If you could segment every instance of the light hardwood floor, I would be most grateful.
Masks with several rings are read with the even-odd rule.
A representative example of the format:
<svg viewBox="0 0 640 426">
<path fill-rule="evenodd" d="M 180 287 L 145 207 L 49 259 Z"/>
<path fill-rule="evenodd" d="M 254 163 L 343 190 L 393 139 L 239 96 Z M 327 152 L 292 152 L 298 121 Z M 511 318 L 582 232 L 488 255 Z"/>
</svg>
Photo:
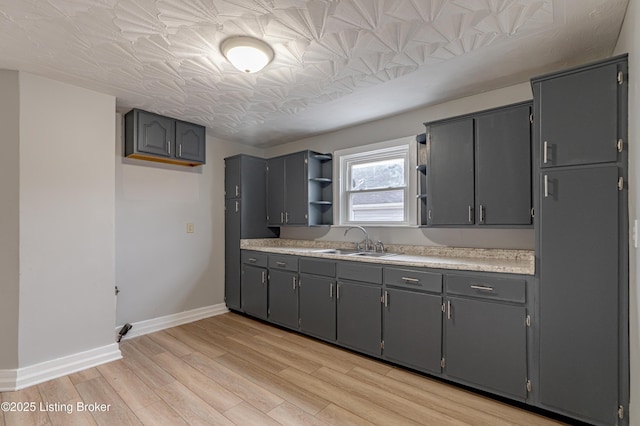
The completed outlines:
<svg viewBox="0 0 640 426">
<path fill-rule="evenodd" d="M 233 313 L 229 313 L 125 341 L 120 345 L 124 359 L 14 392 L 1 393 L 2 402 L 35 402 L 39 408 L 33 413 L 4 412 L 0 417 L 0 426 L 21 425 L 185 425 L 417 425 L 544 425 L 561 424 L 553 420 L 417 374 L 343 350 L 307 337 L 287 332 Z M 77 412 L 77 402 L 111 404 L 107 412 Z M 59 405 L 47 411 L 39 411 L 40 402 Z M 61 404 L 71 404 L 73 414 L 66 414 Z"/>
</svg>

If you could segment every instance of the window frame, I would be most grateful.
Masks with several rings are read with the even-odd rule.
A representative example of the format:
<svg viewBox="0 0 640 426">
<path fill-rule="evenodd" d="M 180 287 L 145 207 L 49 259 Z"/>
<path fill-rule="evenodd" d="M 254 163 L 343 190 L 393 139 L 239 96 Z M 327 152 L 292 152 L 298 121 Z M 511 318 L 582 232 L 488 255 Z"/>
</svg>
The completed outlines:
<svg viewBox="0 0 640 426">
<path fill-rule="evenodd" d="M 339 183 L 334 188 L 334 199 L 338 204 L 334 210 L 334 223 L 340 226 L 350 226 L 354 225 L 369 226 L 400 227 L 408 227 L 417 226 L 417 204 L 415 195 L 417 184 L 417 177 L 415 172 L 416 158 L 416 152 L 415 137 L 405 137 L 397 139 L 336 151 L 334 155 L 334 164 L 338 165 L 334 170 L 334 182 Z M 403 205 L 404 221 L 357 221 L 349 219 L 349 195 L 356 193 L 392 191 L 403 189 L 404 193 L 404 200 Z M 394 187 L 360 191 L 352 191 L 349 187 L 351 172 L 351 166 L 391 158 L 403 158 L 405 163 L 405 183 L 403 187 Z"/>
</svg>

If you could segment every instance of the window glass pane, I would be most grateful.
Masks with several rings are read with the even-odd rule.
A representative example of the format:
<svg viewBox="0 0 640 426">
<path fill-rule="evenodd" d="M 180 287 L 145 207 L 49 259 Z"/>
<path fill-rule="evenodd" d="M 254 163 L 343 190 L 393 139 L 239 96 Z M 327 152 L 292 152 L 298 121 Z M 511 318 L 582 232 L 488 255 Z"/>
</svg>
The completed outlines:
<svg viewBox="0 0 640 426">
<path fill-rule="evenodd" d="M 405 178 L 404 174 L 405 160 L 402 158 L 391 159 L 355 164 L 351 165 L 351 173 L 350 190 L 354 190 L 377 189 L 395 187 L 401 187 L 405 185 Z"/>
<path fill-rule="evenodd" d="M 404 189 L 397 190 L 361 193 L 351 193 L 349 203 L 349 220 L 359 222 L 401 222 L 405 220 L 404 205 Z"/>
</svg>

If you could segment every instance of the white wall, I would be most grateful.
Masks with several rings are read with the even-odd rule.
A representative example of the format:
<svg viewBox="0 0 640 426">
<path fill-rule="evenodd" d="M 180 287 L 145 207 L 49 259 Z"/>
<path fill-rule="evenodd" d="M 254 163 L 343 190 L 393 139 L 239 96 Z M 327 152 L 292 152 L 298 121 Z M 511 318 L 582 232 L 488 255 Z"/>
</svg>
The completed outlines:
<svg viewBox="0 0 640 426">
<path fill-rule="evenodd" d="M 114 274 L 114 149 L 115 131 L 113 117 L 116 98 L 20 72 L 20 196 L 20 246 L 19 365 L 23 367 L 113 344 L 113 329 L 115 321 Z"/>
<path fill-rule="evenodd" d="M 266 156 L 271 157 L 305 149 L 311 149 L 322 152 L 334 152 L 335 150 L 416 135 L 425 131 L 423 123 L 532 99 L 532 94 L 529 82 L 520 84 L 428 107 L 372 122 L 266 149 Z M 420 229 L 368 227 L 372 238 L 379 239 L 386 243 L 398 243 L 422 245 L 437 245 L 465 247 L 534 249 L 534 233 L 532 229 L 434 229 L 426 228 Z M 289 227 L 281 229 L 281 238 L 308 239 L 324 239 L 333 241 L 350 240 L 357 238 L 350 235 L 344 238 L 344 228 L 297 228 Z"/>
<path fill-rule="evenodd" d="M 631 222 L 630 229 L 632 229 L 634 219 L 638 219 L 638 214 L 640 210 L 640 174 L 638 170 L 640 163 L 640 122 L 637 118 L 640 114 L 640 87 L 637 82 L 640 75 L 640 0 L 630 0 L 621 33 L 615 50 L 615 54 L 629 53 L 629 173 L 629 214 Z M 631 392 L 630 417 L 632 425 L 640 425 L 640 318 L 639 314 L 640 298 L 638 286 L 640 282 L 639 257 L 638 250 L 630 246 L 630 328 Z"/>
<path fill-rule="evenodd" d="M 116 281 L 120 291 L 117 304 L 117 325 L 153 319 L 194 309 L 224 303 L 224 158 L 239 153 L 263 156 L 262 150 L 228 142 L 207 134 L 205 166 L 192 168 L 123 158 L 122 115 L 115 117 L 118 124 L 116 151 Z M 196 231 L 192 234 L 186 234 L 186 223 L 193 223 Z"/>
<path fill-rule="evenodd" d="M 19 104 L 19 74 L 15 71 L 0 70 L 0 138 L 2 149 L 0 157 L 0 334 L 1 338 L 0 351 L 0 369 L 14 369 L 18 367 L 18 305 L 19 283 Z"/>
</svg>

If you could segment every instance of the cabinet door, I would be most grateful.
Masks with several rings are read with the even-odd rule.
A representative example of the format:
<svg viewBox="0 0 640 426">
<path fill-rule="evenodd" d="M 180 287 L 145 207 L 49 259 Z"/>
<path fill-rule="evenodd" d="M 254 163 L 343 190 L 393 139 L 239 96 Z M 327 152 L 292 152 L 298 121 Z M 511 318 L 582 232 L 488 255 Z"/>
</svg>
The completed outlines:
<svg viewBox="0 0 640 426">
<path fill-rule="evenodd" d="M 335 341 L 336 337 L 336 305 L 335 301 L 336 291 L 336 281 L 332 278 L 301 274 L 299 286 L 299 305 L 300 327 L 301 331 L 329 341 Z"/>
<path fill-rule="evenodd" d="M 441 347 L 442 307 L 442 296 L 389 288 L 385 290 L 384 323 L 383 334 L 384 346 L 383 353 L 385 358 L 419 369 L 440 373 L 441 369 L 440 365 L 442 354 Z"/>
<path fill-rule="evenodd" d="M 485 389 L 498 392 L 523 400 L 527 397 L 526 387 L 527 373 L 525 307 L 515 306 L 485 301 L 450 297 L 447 301 L 447 319 L 445 323 L 445 370 L 447 375 L 475 384 Z"/>
<path fill-rule="evenodd" d="M 285 159 L 285 223 L 288 225 L 306 225 L 308 216 L 308 152 L 304 151 L 286 156 Z"/>
<path fill-rule="evenodd" d="M 474 223 L 474 162 L 473 119 L 464 119 L 430 126 L 429 133 L 429 141 L 428 190 L 427 199 L 428 207 L 427 224 L 432 225 L 465 225 Z"/>
<path fill-rule="evenodd" d="M 337 340 L 339 344 L 371 354 L 379 356 L 381 352 L 381 300 L 382 290 L 380 286 L 375 286 L 359 283 L 344 281 L 339 281 L 337 285 Z"/>
<path fill-rule="evenodd" d="M 176 152 L 175 156 L 180 159 L 192 161 L 201 163 L 205 163 L 205 147 L 206 131 L 204 127 L 199 125 L 194 124 L 181 121 L 175 121 Z"/>
<path fill-rule="evenodd" d="M 530 107 L 526 104 L 517 107 L 501 110 L 480 116 L 475 120 L 476 186 L 476 219 L 478 224 L 495 225 L 531 225 L 531 142 Z"/>
<path fill-rule="evenodd" d="M 170 118 L 142 111 L 138 111 L 137 142 L 137 151 L 167 157 L 171 157 L 175 146 L 173 138 L 174 134 L 174 126 L 175 120 Z"/>
<path fill-rule="evenodd" d="M 297 279 L 297 273 L 270 269 L 269 272 L 269 320 L 282 325 L 293 328 L 298 328 L 298 302 Z"/>
<path fill-rule="evenodd" d="M 537 102 L 536 111 L 540 118 L 540 166 L 544 167 L 611 162 L 616 162 L 618 153 L 616 147 L 618 136 L 618 84 L 617 80 L 618 64 L 611 64 L 590 69 L 538 82 L 534 86 L 534 96 Z"/>
<path fill-rule="evenodd" d="M 267 269 L 244 264 L 242 268 L 241 292 L 242 308 L 244 312 L 262 319 L 267 319 L 268 300 L 267 283 Z"/>
<path fill-rule="evenodd" d="M 617 166 L 545 172 L 541 173 L 541 189 L 539 243 L 540 255 L 539 312 L 540 366 L 540 400 L 542 404 L 570 413 L 578 414 L 599 423 L 611 423 L 618 406 L 619 291 L 618 258 L 619 233 L 618 212 Z"/>
<path fill-rule="evenodd" d="M 225 200 L 225 301 L 227 306 L 232 309 L 241 309 L 241 283 L 240 238 L 241 227 L 240 200 L 236 199 Z"/>
<path fill-rule="evenodd" d="M 279 226 L 284 224 L 285 187 L 285 166 L 284 157 L 279 157 L 268 160 L 267 183 L 267 204 L 268 222 L 269 226 Z"/>
<path fill-rule="evenodd" d="M 238 156 L 225 159 L 225 198 L 237 198 L 241 196 L 241 157 Z"/>
</svg>

